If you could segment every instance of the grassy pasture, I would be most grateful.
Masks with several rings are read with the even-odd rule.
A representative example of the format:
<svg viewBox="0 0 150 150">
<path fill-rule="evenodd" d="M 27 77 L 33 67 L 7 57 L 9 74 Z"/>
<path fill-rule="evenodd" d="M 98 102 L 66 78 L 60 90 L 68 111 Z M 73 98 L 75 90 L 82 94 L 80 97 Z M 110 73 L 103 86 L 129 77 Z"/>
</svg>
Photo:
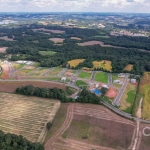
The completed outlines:
<svg viewBox="0 0 150 150">
<path fill-rule="evenodd" d="M 91 72 L 81 71 L 78 77 L 79 78 L 90 79 L 90 78 L 92 74 Z"/>
<path fill-rule="evenodd" d="M 136 92 L 137 86 L 133 84 L 129 83 L 128 84 L 121 99 L 120 104 L 120 109 L 128 113 L 131 113 L 134 100 Z"/>
<path fill-rule="evenodd" d="M 150 119 L 150 72 L 145 72 L 144 75 L 141 80 L 140 85 L 140 92 L 143 96 L 144 95 L 143 105 L 142 116 L 143 118 Z"/>
<path fill-rule="evenodd" d="M 87 83 L 81 80 L 77 80 L 76 83 L 77 86 L 86 85 L 87 85 Z"/>
<path fill-rule="evenodd" d="M 108 71 L 112 71 L 112 67 L 111 64 L 112 62 L 107 60 L 103 60 L 101 61 L 95 61 L 93 62 L 94 68 L 102 68 Z"/>
<path fill-rule="evenodd" d="M 133 65 L 132 64 L 128 64 L 124 69 L 126 71 L 131 71 L 133 69 Z"/>
<path fill-rule="evenodd" d="M 39 54 L 43 56 L 48 56 L 46 55 L 52 56 L 56 54 L 56 52 L 52 51 L 39 51 Z"/>
<path fill-rule="evenodd" d="M 95 77 L 95 81 L 104 83 L 108 83 L 108 77 L 106 73 L 104 72 L 99 72 L 97 73 L 96 73 Z"/>
<path fill-rule="evenodd" d="M 29 140 L 33 142 L 41 141 L 40 135 L 42 137 L 43 137 L 42 132 L 44 131 L 46 124 L 49 121 L 53 122 L 52 121 L 60 105 L 60 102 L 56 100 L 53 100 L 35 97 L 30 98 L 29 96 L 15 95 L 16 94 L 1 93 L 0 102 L 0 115 L 1 113 L 0 122 L 0 130 L 3 130 L 4 132 L 8 132 L 19 135 L 23 135 L 25 137 Z"/>
<path fill-rule="evenodd" d="M 79 65 L 79 63 L 85 62 L 83 61 L 86 59 L 73 59 L 75 60 L 68 61 L 68 63 L 71 67 L 75 67 Z"/>
</svg>

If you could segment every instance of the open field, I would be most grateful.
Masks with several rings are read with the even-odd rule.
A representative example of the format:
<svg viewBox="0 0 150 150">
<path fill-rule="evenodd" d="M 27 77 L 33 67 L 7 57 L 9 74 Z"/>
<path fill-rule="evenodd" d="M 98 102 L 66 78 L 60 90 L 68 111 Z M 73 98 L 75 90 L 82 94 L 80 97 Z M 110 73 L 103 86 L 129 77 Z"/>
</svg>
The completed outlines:
<svg viewBox="0 0 150 150">
<path fill-rule="evenodd" d="M 80 43 L 77 45 L 81 46 L 85 46 L 96 45 L 104 45 L 104 42 L 98 41 L 89 41 L 87 42 Z"/>
<path fill-rule="evenodd" d="M 145 127 L 149 127 L 150 129 L 150 125 L 148 124 L 140 124 L 140 129 L 139 140 L 137 150 L 149 150 L 150 146 L 150 136 L 144 136 L 142 132 Z M 147 134 L 149 134 L 149 129 L 146 129 L 145 132 Z"/>
<path fill-rule="evenodd" d="M 83 61 L 86 59 L 73 59 L 75 60 L 68 61 L 68 63 L 71 67 L 75 67 L 79 65 L 79 63 L 85 62 Z"/>
<path fill-rule="evenodd" d="M 16 70 L 20 69 L 25 66 L 25 64 L 21 64 L 13 62 L 11 63 L 14 69 Z"/>
<path fill-rule="evenodd" d="M 92 74 L 89 70 L 88 72 L 86 71 L 81 71 L 79 75 L 78 74 L 78 78 L 89 79 L 90 79 Z"/>
<path fill-rule="evenodd" d="M 16 94 L 1 93 L 0 102 L 0 129 L 7 133 L 8 132 L 19 135 L 22 135 L 29 140 L 33 142 L 41 141 L 44 135 L 45 131 L 46 123 L 50 121 L 52 122 L 53 119 L 58 109 L 59 109 L 60 103 L 59 101 L 35 97 L 29 98 L 29 96 L 15 95 Z"/>
<path fill-rule="evenodd" d="M 0 53 L 6 53 L 6 49 L 9 47 L 0 47 Z"/>
<path fill-rule="evenodd" d="M 15 41 L 11 38 L 8 38 L 8 36 L 2 36 L 4 37 L 0 37 L 0 39 L 7 41 Z"/>
<path fill-rule="evenodd" d="M 49 32 L 58 34 L 62 34 L 66 32 L 65 31 L 59 30 L 53 30 L 41 28 L 37 29 L 33 29 L 34 32 L 39 31 Z"/>
<path fill-rule="evenodd" d="M 81 86 L 81 85 L 86 87 L 87 83 L 81 80 L 77 80 L 76 83 L 77 86 Z"/>
<path fill-rule="evenodd" d="M 44 56 L 48 56 L 47 55 L 51 56 L 56 54 L 56 52 L 52 51 L 39 51 L 39 54 Z"/>
<path fill-rule="evenodd" d="M 140 85 L 140 93 L 144 95 L 143 106 L 142 112 L 142 116 L 143 118 L 150 119 L 150 72 L 145 72 L 144 75 L 141 80 Z"/>
<path fill-rule="evenodd" d="M 134 100 L 136 92 L 137 86 L 131 83 L 128 83 L 126 88 L 121 98 L 120 105 L 120 109 L 123 110 L 128 113 L 131 113 Z"/>
<path fill-rule="evenodd" d="M 128 64 L 124 69 L 126 71 L 131 71 L 133 69 L 133 65 L 132 64 Z"/>
<path fill-rule="evenodd" d="M 71 37 L 71 39 L 76 40 L 81 40 L 81 38 L 77 37 Z"/>
<path fill-rule="evenodd" d="M 56 130 L 56 131 L 51 137 L 45 144 L 45 150 L 49 150 L 50 146 L 52 150 L 58 149 L 65 150 L 114 150 L 131 149 L 131 148 L 133 144 L 132 138 L 133 140 L 134 136 L 135 123 L 129 120 L 123 118 L 111 112 L 111 111 L 104 107 L 99 105 L 79 104 L 70 104 L 68 107 L 66 115 L 66 119 L 63 118 L 64 122 L 60 128 Z M 57 123 L 57 119 L 59 124 L 59 118 L 57 117 L 55 121 L 55 126 L 59 127 L 58 126 Z"/>
<path fill-rule="evenodd" d="M 31 77 L 41 77 L 42 75 L 50 70 L 49 68 L 40 68 L 38 69 L 34 71 L 32 71 L 34 72 L 29 75 Z"/>
<path fill-rule="evenodd" d="M 93 62 L 94 68 L 102 68 L 108 71 L 112 71 L 112 65 L 111 64 L 112 62 L 107 60 L 103 60 L 101 61 L 95 61 Z"/>
<path fill-rule="evenodd" d="M 55 68 L 47 74 L 46 73 L 46 77 L 51 76 L 55 76 L 59 74 L 63 69 L 64 68 L 55 67 L 57 68 Z"/>
<path fill-rule="evenodd" d="M 33 85 L 35 87 L 41 87 L 45 88 L 43 87 L 52 88 L 56 88 L 54 87 L 59 88 L 65 90 L 66 90 L 66 86 L 63 85 L 59 83 L 54 83 L 43 81 L 44 82 L 36 81 L 8 81 L 10 82 L 6 81 L 0 81 L 0 91 L 7 92 L 15 92 L 16 88 L 29 85 Z"/>
<path fill-rule="evenodd" d="M 63 43 L 64 39 L 62 38 L 50 38 L 49 40 L 53 41 L 55 43 Z"/>
<path fill-rule="evenodd" d="M 104 83 L 108 83 L 108 77 L 106 73 L 102 72 L 97 72 L 95 76 L 95 81 Z"/>
</svg>

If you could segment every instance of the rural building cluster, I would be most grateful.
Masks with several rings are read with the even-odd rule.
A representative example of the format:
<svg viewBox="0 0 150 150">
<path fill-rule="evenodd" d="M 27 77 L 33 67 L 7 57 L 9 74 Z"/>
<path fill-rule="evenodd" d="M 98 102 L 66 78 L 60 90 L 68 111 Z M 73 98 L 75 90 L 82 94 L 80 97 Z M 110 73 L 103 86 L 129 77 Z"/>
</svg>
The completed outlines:
<svg viewBox="0 0 150 150">
<path fill-rule="evenodd" d="M 111 31 L 110 35 L 115 36 L 123 36 L 126 35 L 124 36 L 138 37 L 149 37 L 144 33 L 134 33 L 130 31 L 124 30 L 120 30 L 122 31 Z"/>
</svg>

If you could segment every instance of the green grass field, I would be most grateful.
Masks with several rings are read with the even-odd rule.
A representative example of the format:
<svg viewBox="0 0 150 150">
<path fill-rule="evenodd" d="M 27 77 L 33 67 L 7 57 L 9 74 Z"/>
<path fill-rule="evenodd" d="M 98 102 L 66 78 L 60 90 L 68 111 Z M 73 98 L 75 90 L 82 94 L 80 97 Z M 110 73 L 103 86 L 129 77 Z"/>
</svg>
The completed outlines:
<svg viewBox="0 0 150 150">
<path fill-rule="evenodd" d="M 39 54 L 44 56 L 48 55 L 51 56 L 56 54 L 56 52 L 52 51 L 39 51 Z"/>
<path fill-rule="evenodd" d="M 85 78 L 90 79 L 90 78 L 92 74 L 93 73 L 81 71 L 78 77 L 81 78 Z"/>
<path fill-rule="evenodd" d="M 97 72 L 99 73 L 96 73 L 95 77 L 95 81 L 104 83 L 108 83 L 108 77 L 106 73 L 102 72 Z"/>
<path fill-rule="evenodd" d="M 86 83 L 85 82 L 81 80 L 77 80 L 76 83 L 77 86 L 86 85 L 88 84 Z"/>
<path fill-rule="evenodd" d="M 112 80 L 117 80 L 118 78 L 117 74 L 112 74 Z"/>
</svg>

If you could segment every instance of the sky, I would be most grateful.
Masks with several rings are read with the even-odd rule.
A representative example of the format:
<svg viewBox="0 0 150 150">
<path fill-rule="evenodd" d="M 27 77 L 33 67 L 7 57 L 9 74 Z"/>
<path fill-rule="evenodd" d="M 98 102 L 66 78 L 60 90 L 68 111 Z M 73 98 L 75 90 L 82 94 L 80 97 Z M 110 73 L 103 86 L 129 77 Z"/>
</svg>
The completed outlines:
<svg viewBox="0 0 150 150">
<path fill-rule="evenodd" d="M 0 12 L 118 12 L 145 13 L 150 13 L 150 0 L 0 0 Z"/>
</svg>

